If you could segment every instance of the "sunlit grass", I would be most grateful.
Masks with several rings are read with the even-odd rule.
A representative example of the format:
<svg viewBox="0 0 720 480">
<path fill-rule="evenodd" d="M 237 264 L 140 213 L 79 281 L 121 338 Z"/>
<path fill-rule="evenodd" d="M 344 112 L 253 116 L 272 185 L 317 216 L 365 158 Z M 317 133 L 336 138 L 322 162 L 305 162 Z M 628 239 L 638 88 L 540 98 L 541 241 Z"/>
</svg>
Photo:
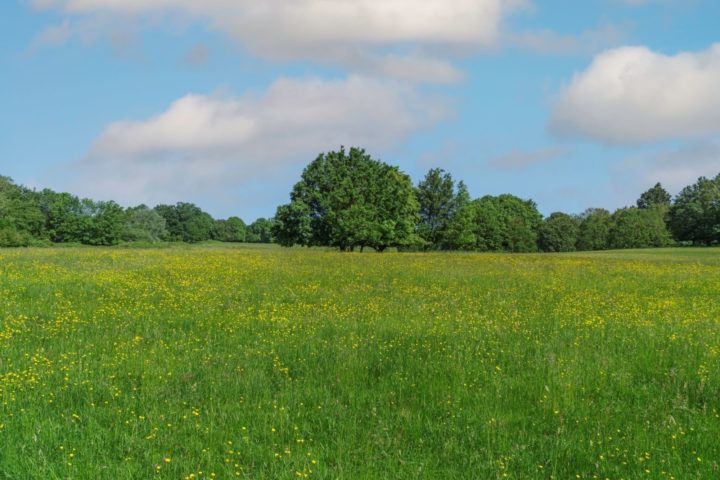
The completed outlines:
<svg viewBox="0 0 720 480">
<path fill-rule="evenodd" d="M 720 456 L 720 250 L 692 249 L 559 255 L 433 254 L 347 254 L 302 250 L 214 246 L 190 248 L 0 250 L 0 479 L 363 478 L 558 478 L 716 478 Z"/>
</svg>

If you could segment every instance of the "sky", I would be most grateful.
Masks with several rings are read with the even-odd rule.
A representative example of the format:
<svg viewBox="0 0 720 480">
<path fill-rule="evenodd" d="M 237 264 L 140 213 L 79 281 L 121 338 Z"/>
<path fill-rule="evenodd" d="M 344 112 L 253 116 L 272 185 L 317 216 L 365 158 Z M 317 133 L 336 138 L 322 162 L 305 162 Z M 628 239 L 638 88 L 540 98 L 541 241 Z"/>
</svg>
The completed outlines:
<svg viewBox="0 0 720 480">
<path fill-rule="evenodd" d="M 218 218 L 236 215 L 248 221 L 273 215 L 277 206 L 289 200 L 289 192 L 306 165 L 321 153 L 347 146 L 363 147 L 374 157 L 399 167 L 418 182 L 430 168 L 442 168 L 467 184 L 472 197 L 509 193 L 534 200 L 545 215 L 558 210 L 577 214 L 590 207 L 615 208 L 633 204 L 641 192 L 660 181 L 673 194 L 700 177 L 720 174 L 720 1 L 705 0 L 3 0 L 0 11 L 0 174 L 33 188 L 51 188 L 98 200 L 115 200 L 124 206 L 192 201 Z"/>
</svg>

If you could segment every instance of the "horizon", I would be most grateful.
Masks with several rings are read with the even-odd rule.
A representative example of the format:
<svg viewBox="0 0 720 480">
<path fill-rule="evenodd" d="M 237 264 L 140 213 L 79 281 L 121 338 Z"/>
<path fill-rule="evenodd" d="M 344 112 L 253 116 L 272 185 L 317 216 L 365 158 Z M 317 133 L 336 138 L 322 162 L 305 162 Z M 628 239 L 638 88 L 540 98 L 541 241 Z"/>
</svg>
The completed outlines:
<svg viewBox="0 0 720 480">
<path fill-rule="evenodd" d="M 29 188 L 48 188 L 98 200 L 113 200 L 124 206 L 194 203 L 217 218 L 238 216 L 246 220 L 273 216 L 306 166 L 320 153 L 354 145 L 409 174 L 416 185 L 430 168 L 442 168 L 467 184 L 472 198 L 507 193 L 535 201 L 544 216 L 556 211 L 578 214 L 590 207 L 611 210 L 634 204 L 641 193 L 660 181 L 673 196 L 701 176 L 712 177 L 720 173 L 720 48 L 716 26 L 720 5 L 706 0 L 598 0 L 569 5 L 561 1 L 487 0 L 428 1 L 421 7 L 404 0 L 379 3 L 369 0 L 277 2 L 265 9 L 255 9 L 249 1 L 210 0 L 196 5 L 179 0 L 120 3 L 108 0 L 30 0 L 0 4 L 0 18 L 4 19 L 0 88 L 5 94 L 6 113 L 0 121 L 0 173 Z"/>
</svg>

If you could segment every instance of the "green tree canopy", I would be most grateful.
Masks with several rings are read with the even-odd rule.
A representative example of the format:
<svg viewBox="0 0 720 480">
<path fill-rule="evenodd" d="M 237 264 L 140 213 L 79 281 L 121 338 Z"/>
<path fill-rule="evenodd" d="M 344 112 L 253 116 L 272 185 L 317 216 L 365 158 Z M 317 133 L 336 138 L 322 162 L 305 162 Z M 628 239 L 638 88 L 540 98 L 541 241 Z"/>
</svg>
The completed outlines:
<svg viewBox="0 0 720 480">
<path fill-rule="evenodd" d="M 649 208 L 655 206 L 662 206 L 669 208 L 671 204 L 671 196 L 663 187 L 660 182 L 642 194 L 637 201 L 637 207 L 643 209 Z"/>
<path fill-rule="evenodd" d="M 400 247 L 417 243 L 418 239 L 415 232 L 418 215 L 418 206 L 411 180 L 397 168 L 371 158 L 363 149 L 352 148 L 348 151 L 342 149 L 320 155 L 306 167 L 299 182 L 295 185 L 291 194 L 291 206 L 281 207 L 278 211 L 280 219 L 283 223 L 283 243 L 322 246 L 332 246 L 344 250 L 367 247 L 382 251 L 391 246 Z M 309 223 L 309 236 L 307 229 Z"/>
<path fill-rule="evenodd" d="M 420 181 L 416 190 L 420 218 L 418 226 L 418 232 L 421 238 L 425 241 L 428 248 L 439 249 L 443 247 L 448 239 L 449 226 L 455 210 L 455 183 L 450 173 L 446 172 L 442 169 L 437 168 L 429 170 L 424 179 Z"/>
<path fill-rule="evenodd" d="M 126 213 L 126 219 L 123 228 L 122 238 L 126 241 L 134 241 L 157 242 L 167 237 L 168 233 L 165 219 L 156 211 L 144 205 L 128 209 Z"/>
<path fill-rule="evenodd" d="M 668 219 L 669 227 L 677 240 L 702 245 L 709 245 L 720 241 L 720 174 L 712 179 L 702 177 L 694 184 L 683 189 L 676 199 L 670 210 Z"/>
<path fill-rule="evenodd" d="M 309 245 L 312 235 L 311 220 L 309 207 L 301 201 L 296 201 L 285 205 L 278 207 L 275 217 L 275 223 L 273 227 L 273 236 L 276 242 L 282 246 L 289 247 L 296 245 Z"/>
<path fill-rule="evenodd" d="M 39 205 L 39 196 L 35 192 L 15 184 L 10 178 L 0 176 L 0 231 L 4 233 L 0 234 L 0 246 L 25 246 L 29 244 L 32 238 L 41 238 L 45 236 L 45 220 Z"/>
<path fill-rule="evenodd" d="M 505 194 L 497 196 L 486 196 L 475 201 L 476 228 L 475 232 L 478 250 L 486 251 L 532 252 L 537 250 L 537 235 L 542 216 L 539 212 L 535 203 L 531 200 L 524 200 L 509 194 Z"/>
<path fill-rule="evenodd" d="M 159 205 L 155 207 L 155 211 L 165 219 L 170 240 L 194 243 L 209 240 L 215 223 L 213 218 L 197 206 L 191 203 L 180 202 L 175 205 Z"/>
<path fill-rule="evenodd" d="M 212 232 L 212 239 L 225 242 L 245 242 L 247 234 L 247 227 L 244 221 L 238 217 L 233 216 L 225 220 L 216 220 Z"/>
<path fill-rule="evenodd" d="M 444 247 L 453 250 L 470 250 L 474 249 L 477 243 L 477 237 L 475 233 L 475 220 L 476 216 L 475 205 L 471 200 L 468 190 L 463 181 L 458 182 L 457 191 L 454 198 L 454 210 L 449 222 L 444 240 Z"/>
<path fill-rule="evenodd" d="M 436 168 L 430 170 L 419 183 L 416 191 L 419 207 L 420 218 L 417 231 L 426 249 L 463 249 L 472 248 L 475 242 L 472 224 L 472 209 L 469 205 L 470 199 L 466 186 L 462 181 L 456 185 L 450 173 L 446 172 L 442 169 Z"/>
<path fill-rule="evenodd" d="M 608 246 L 614 249 L 660 247 L 668 245 L 670 241 L 670 235 L 666 227 L 664 219 L 664 208 L 660 205 L 655 205 L 649 208 L 641 209 L 635 207 L 619 209 L 612 215 L 611 224 L 608 235 Z"/>
<path fill-rule="evenodd" d="M 274 220 L 264 218 L 260 217 L 247 227 L 246 241 L 250 243 L 273 243 L 273 232 Z"/>
<path fill-rule="evenodd" d="M 611 225 L 611 215 L 609 211 L 599 208 L 591 208 L 586 210 L 580 216 L 580 222 L 576 248 L 580 251 L 585 251 L 602 250 L 608 248 L 608 236 Z"/>
<path fill-rule="evenodd" d="M 543 221 L 539 228 L 538 237 L 538 246 L 541 251 L 550 252 L 568 252 L 575 251 L 577 242 L 580 224 L 579 219 L 570 215 L 560 212 L 555 212 Z"/>
<path fill-rule="evenodd" d="M 125 218 L 125 213 L 122 207 L 113 201 L 105 201 L 95 202 L 86 199 L 82 201 L 84 217 L 83 224 L 84 228 L 81 239 L 82 243 L 90 245 L 101 245 L 105 246 L 116 245 L 120 242 L 122 235 Z"/>
<path fill-rule="evenodd" d="M 79 198 L 68 193 L 57 193 L 48 189 L 44 189 L 40 194 L 40 207 L 44 215 L 46 222 L 46 230 L 51 241 L 57 243 L 83 242 L 87 225 L 87 210 Z"/>
</svg>

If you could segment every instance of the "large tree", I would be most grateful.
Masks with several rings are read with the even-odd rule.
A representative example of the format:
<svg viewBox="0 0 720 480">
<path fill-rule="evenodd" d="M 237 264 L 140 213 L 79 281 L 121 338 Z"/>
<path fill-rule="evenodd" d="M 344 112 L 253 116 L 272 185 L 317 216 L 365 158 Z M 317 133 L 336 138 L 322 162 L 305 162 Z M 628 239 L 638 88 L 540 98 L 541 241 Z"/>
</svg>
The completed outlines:
<svg viewBox="0 0 720 480">
<path fill-rule="evenodd" d="M 429 170 L 424 179 L 419 182 L 416 192 L 419 208 L 420 220 L 418 226 L 418 233 L 425 242 L 426 248 L 435 249 L 440 249 L 447 243 L 449 227 L 455 210 L 455 183 L 450 173 L 438 168 Z"/>
<path fill-rule="evenodd" d="M 233 215 L 226 220 L 216 220 L 212 232 L 212 238 L 215 240 L 225 242 L 245 242 L 247 237 L 247 232 L 248 228 L 243 220 Z"/>
<path fill-rule="evenodd" d="M 576 248 L 580 251 L 585 251 L 602 250 L 608 248 L 608 236 L 612 222 L 610 212 L 604 209 L 598 208 L 591 208 L 586 210 L 580 216 L 580 222 Z"/>
<path fill-rule="evenodd" d="M 14 184 L 10 178 L 0 176 L 0 233 L 0 246 L 27 246 L 33 238 L 41 238 L 45 236 L 45 224 L 44 217 L 39 205 L 39 195 L 24 187 Z"/>
<path fill-rule="evenodd" d="M 278 207 L 275 217 L 275 222 L 273 226 L 273 236 L 276 242 L 282 246 L 291 247 L 297 244 L 302 245 L 308 245 L 312 237 L 311 219 L 309 207 L 303 202 L 298 201 Z"/>
<path fill-rule="evenodd" d="M 291 206 L 283 206 L 278 209 L 278 216 L 282 224 L 280 232 L 283 244 L 296 244 L 314 246 L 332 246 L 344 250 L 368 247 L 383 251 L 389 247 L 400 247 L 417 243 L 415 232 L 418 215 L 418 205 L 410 178 L 397 168 L 374 159 L 362 149 L 352 147 L 349 151 L 343 149 L 321 154 L 305 168 L 299 182 L 295 185 L 291 194 Z"/>
<path fill-rule="evenodd" d="M 134 241 L 157 242 L 167 237 L 168 233 L 165 219 L 156 211 L 147 207 L 145 204 L 140 206 L 128 209 L 126 213 L 126 219 L 123 228 L 122 238 L 126 241 Z"/>
<path fill-rule="evenodd" d="M 475 242 L 472 224 L 472 208 L 470 204 L 470 198 L 465 184 L 461 181 L 456 185 L 450 173 L 438 168 L 430 170 L 419 183 L 416 192 L 419 205 L 420 218 L 417 230 L 425 249 L 442 249 L 447 250 L 472 248 Z"/>
<path fill-rule="evenodd" d="M 578 218 L 561 212 L 554 212 L 547 218 L 542 223 L 539 228 L 538 237 L 538 246 L 541 251 L 550 252 L 568 252 L 575 251 L 579 229 L 580 222 Z"/>
<path fill-rule="evenodd" d="M 660 205 L 656 205 L 649 208 L 643 209 L 633 207 L 620 209 L 613 213 L 608 236 L 608 246 L 614 249 L 660 247 L 670 244 L 670 235 L 666 227 L 664 216 L 665 209 Z"/>
<path fill-rule="evenodd" d="M 457 191 L 454 198 L 453 213 L 448 224 L 444 241 L 444 247 L 453 250 L 471 250 L 476 247 L 477 239 L 475 232 L 475 221 L 476 215 L 474 203 L 471 201 L 469 193 L 464 182 L 458 182 Z"/>
<path fill-rule="evenodd" d="M 671 196 L 660 183 L 657 184 L 643 193 L 641 195 L 637 201 L 637 208 L 646 209 L 655 206 L 659 206 L 669 208 L 671 204 Z"/>
<path fill-rule="evenodd" d="M 214 219 L 209 214 L 205 212 L 197 206 L 191 203 L 180 202 L 175 205 L 159 205 L 155 207 L 155 211 L 161 215 L 165 220 L 170 240 L 194 243 L 209 240 L 214 226 Z"/>
<path fill-rule="evenodd" d="M 274 220 L 260 217 L 247 227 L 246 241 L 250 243 L 273 243 L 273 230 Z"/>
<path fill-rule="evenodd" d="M 68 193 L 57 193 L 48 189 L 44 189 L 40 194 L 40 207 L 43 213 L 46 223 L 46 230 L 50 240 L 56 243 L 61 243 L 82 242 L 85 237 L 87 227 L 88 215 L 87 206 L 77 197 Z"/>
<path fill-rule="evenodd" d="M 670 210 L 668 223 L 671 230 L 677 240 L 702 245 L 709 245 L 720 241 L 720 174 L 712 179 L 702 177 L 694 184 L 687 187 L 680 192 Z"/>
<path fill-rule="evenodd" d="M 105 246 L 116 245 L 120 242 L 122 235 L 124 223 L 126 217 L 123 208 L 113 201 L 107 201 L 95 202 L 86 199 L 82 201 L 84 217 L 84 229 L 81 242 L 90 245 L 101 245 Z"/>
<path fill-rule="evenodd" d="M 495 251 L 528 252 L 537 251 L 537 240 L 538 228 L 542 220 L 542 216 L 539 212 L 535 203 L 531 200 L 524 200 L 509 194 L 505 194 L 497 196 L 486 196 L 475 201 L 476 231 L 477 248 L 482 251 Z"/>
</svg>

